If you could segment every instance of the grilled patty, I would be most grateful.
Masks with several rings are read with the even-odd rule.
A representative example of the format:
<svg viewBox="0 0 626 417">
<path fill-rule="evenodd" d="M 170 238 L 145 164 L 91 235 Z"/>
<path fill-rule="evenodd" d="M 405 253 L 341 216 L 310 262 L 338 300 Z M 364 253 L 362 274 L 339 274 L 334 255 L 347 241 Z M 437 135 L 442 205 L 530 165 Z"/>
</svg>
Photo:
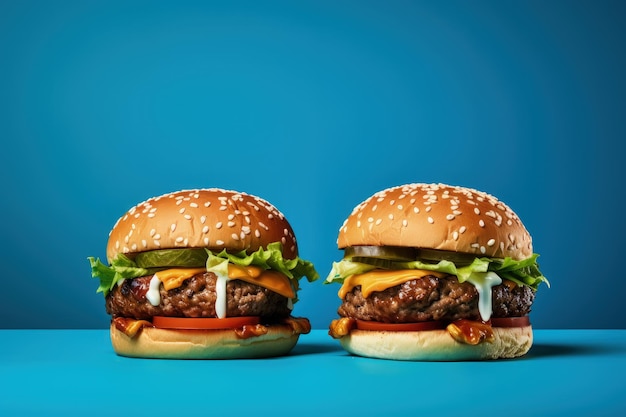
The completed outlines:
<svg viewBox="0 0 626 417">
<path fill-rule="evenodd" d="M 474 286 L 468 282 L 460 283 L 454 275 L 441 278 L 433 276 L 426 276 L 419 279 L 415 279 L 379 292 L 374 292 L 367 298 L 363 297 L 360 286 L 356 286 L 346 296 L 338 310 L 340 316 L 366 320 L 393 323 L 402 323 L 438 320 L 451 321 L 459 319 L 480 320 L 478 305 L 478 294 Z M 516 317 L 529 315 L 535 294 L 533 290 L 526 286 L 519 286 L 507 281 L 492 288 L 493 317 Z"/>
<path fill-rule="evenodd" d="M 166 291 L 161 284 L 160 289 L 161 302 L 158 306 L 154 306 L 147 300 L 146 296 L 152 276 L 148 276 L 125 280 L 121 285 L 117 285 L 106 297 L 106 311 L 114 317 L 126 317 L 138 319 L 149 319 L 154 316 L 185 317 L 217 317 L 215 308 L 216 294 L 216 274 L 209 272 L 205 272 L 194 276 L 184 281 L 180 287 Z M 291 311 L 288 307 L 288 299 L 283 296 L 263 287 L 240 280 L 228 280 L 227 285 L 227 317 L 244 316 L 259 316 L 266 319 L 277 320 L 289 317 Z"/>
</svg>

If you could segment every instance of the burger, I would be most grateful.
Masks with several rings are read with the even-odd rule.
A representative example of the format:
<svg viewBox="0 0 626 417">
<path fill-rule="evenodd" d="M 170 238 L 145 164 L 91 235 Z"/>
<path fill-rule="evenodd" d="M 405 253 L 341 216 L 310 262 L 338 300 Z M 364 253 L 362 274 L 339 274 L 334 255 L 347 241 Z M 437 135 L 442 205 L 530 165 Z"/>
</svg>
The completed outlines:
<svg viewBox="0 0 626 417">
<path fill-rule="evenodd" d="M 479 360 L 519 357 L 527 353 L 533 343 L 533 334 L 529 316 L 538 286 L 549 283 L 539 270 L 530 235 L 516 214 L 505 204 L 489 194 L 469 188 L 439 184 L 408 184 L 380 191 L 356 206 L 340 228 L 337 244 L 344 252 L 343 260 L 334 263 L 325 283 L 340 283 L 338 317 L 330 323 L 329 335 L 338 340 L 345 350 L 356 355 L 383 359 L 436 361 Z"/>
<path fill-rule="evenodd" d="M 302 277 L 315 281 L 319 277 L 312 263 L 300 258 L 294 231 L 282 213 L 270 203 L 256 196 L 234 191 L 214 188 L 178 191 L 152 198 L 133 207 L 118 220 L 110 232 L 106 250 L 107 264 L 90 256 L 92 276 L 100 280 L 97 291 L 103 293 L 107 312 L 111 315 L 110 336 L 114 351 L 121 356 L 152 358 L 206 359 L 254 358 L 286 355 L 295 345 L 300 335 L 310 332 L 310 324 L 307 318 L 291 316 Z"/>
</svg>

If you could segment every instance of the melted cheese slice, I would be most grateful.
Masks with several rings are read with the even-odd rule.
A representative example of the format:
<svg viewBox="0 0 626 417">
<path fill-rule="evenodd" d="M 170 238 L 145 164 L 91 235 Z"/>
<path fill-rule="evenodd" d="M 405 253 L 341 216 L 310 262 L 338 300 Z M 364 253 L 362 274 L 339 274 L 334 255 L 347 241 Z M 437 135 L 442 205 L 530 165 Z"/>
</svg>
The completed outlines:
<svg viewBox="0 0 626 417">
<path fill-rule="evenodd" d="M 381 291 L 413 279 L 418 279 L 428 275 L 432 275 L 441 278 L 447 275 L 439 272 L 418 269 L 404 270 L 380 270 L 376 269 L 365 273 L 352 275 L 345 279 L 338 293 L 339 298 L 342 299 L 355 287 L 360 285 L 363 296 L 367 298 L 372 292 Z"/>
<path fill-rule="evenodd" d="M 262 268 L 254 266 L 240 266 L 228 264 L 228 279 L 237 279 L 261 286 L 289 298 L 295 298 L 295 293 L 288 277 L 280 272 L 269 270 L 263 270 Z M 180 287 L 184 281 L 199 273 L 206 272 L 206 268 L 174 268 L 160 271 L 155 274 L 159 280 L 163 283 L 164 289 L 169 290 L 175 288 Z"/>
</svg>

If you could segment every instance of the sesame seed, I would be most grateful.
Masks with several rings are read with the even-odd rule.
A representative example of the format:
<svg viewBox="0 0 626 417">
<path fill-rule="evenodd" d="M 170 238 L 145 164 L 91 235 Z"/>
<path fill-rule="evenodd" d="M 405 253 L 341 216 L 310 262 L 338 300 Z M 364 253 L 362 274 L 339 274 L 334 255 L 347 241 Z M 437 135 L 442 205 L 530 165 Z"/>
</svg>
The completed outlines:
<svg viewBox="0 0 626 417">
<path fill-rule="evenodd" d="M 190 220 L 192 219 L 192 216 L 188 214 L 186 214 L 184 215 L 185 219 Z"/>
<path fill-rule="evenodd" d="M 227 224 L 228 227 L 234 227 L 236 223 L 232 221 L 229 221 Z"/>
<path fill-rule="evenodd" d="M 182 236 L 178 236 L 180 237 L 176 238 L 175 242 L 178 243 L 179 243 L 183 242 L 184 238 Z"/>
<path fill-rule="evenodd" d="M 209 201 L 205 202 L 204 205 L 205 207 L 209 207 L 211 204 L 211 202 Z"/>
<path fill-rule="evenodd" d="M 209 229 L 209 227 L 205 225 L 202 230 L 203 235 L 204 234 L 208 233 Z"/>
<path fill-rule="evenodd" d="M 223 245 L 224 243 L 225 242 L 221 240 L 217 240 L 216 243 L 218 245 Z"/>
<path fill-rule="evenodd" d="M 479 226 L 481 227 L 485 227 L 485 224 L 483 220 L 481 218 L 479 221 Z"/>
<path fill-rule="evenodd" d="M 143 238 L 141 242 L 143 247 L 146 248 L 147 246 L 147 241 L 144 239 Z"/>
<path fill-rule="evenodd" d="M 161 246 L 160 241 L 156 240 L 154 240 L 154 242 L 155 246 L 159 247 Z"/>
<path fill-rule="evenodd" d="M 413 210 L 415 214 L 418 214 L 420 211 L 418 207 L 414 207 Z"/>
<path fill-rule="evenodd" d="M 148 213 L 148 217 L 151 218 L 155 217 L 155 214 L 153 213 Z"/>
<path fill-rule="evenodd" d="M 176 223 L 172 223 L 170 227 L 172 233 L 173 232 L 174 232 L 176 228 Z"/>
<path fill-rule="evenodd" d="M 463 234 L 464 232 L 465 234 L 466 229 L 466 228 L 467 227 L 463 226 L 459 229 L 459 233 Z"/>
<path fill-rule="evenodd" d="M 490 247 L 494 245 L 495 243 L 495 239 L 490 239 L 487 243 L 488 246 Z"/>
<path fill-rule="evenodd" d="M 247 235 L 248 234 L 250 234 L 250 227 L 248 226 L 242 226 L 242 232 Z"/>
<path fill-rule="evenodd" d="M 259 230 L 257 229 L 256 228 L 254 233 L 257 238 L 260 238 L 261 235 Z"/>
<path fill-rule="evenodd" d="M 366 220 L 370 223 L 374 222 L 374 218 L 372 217 L 370 217 Z"/>
<path fill-rule="evenodd" d="M 234 233 L 230 235 L 232 236 L 231 237 L 235 240 L 239 240 L 239 236 L 235 233 Z"/>
<path fill-rule="evenodd" d="M 486 253 L 486 248 L 483 246 L 481 246 L 480 249 L 481 253 L 484 254 Z"/>
<path fill-rule="evenodd" d="M 475 214 L 479 215 L 480 214 L 480 210 L 476 207 L 474 209 Z"/>
<path fill-rule="evenodd" d="M 204 224 L 206 220 L 206 215 L 205 217 L 204 215 L 200 217 L 201 224 Z"/>
<path fill-rule="evenodd" d="M 204 239 L 204 244 L 207 245 L 209 244 L 209 239 L 210 238 L 206 237 Z"/>
<path fill-rule="evenodd" d="M 287 236 L 289 235 L 289 233 L 288 229 L 285 228 L 283 231 L 284 235 Z"/>
<path fill-rule="evenodd" d="M 219 229 L 221 229 L 222 225 L 223 225 L 222 222 L 217 222 L 216 224 L 216 228 Z"/>
<path fill-rule="evenodd" d="M 376 211 L 377 209 L 377 205 L 374 205 L 372 208 L 372 212 Z"/>
<path fill-rule="evenodd" d="M 235 216 L 233 214 L 229 214 L 228 216 L 228 220 L 233 220 Z"/>
<path fill-rule="evenodd" d="M 446 217 L 447 220 L 452 220 L 456 217 L 452 214 L 448 214 Z"/>
<path fill-rule="evenodd" d="M 155 234 L 153 237 L 153 239 L 158 240 L 161 238 L 160 234 Z"/>
<path fill-rule="evenodd" d="M 426 212 L 430 212 L 432 208 L 433 207 L 429 206 L 425 209 Z"/>
<path fill-rule="evenodd" d="M 220 206 L 219 210 L 222 211 L 224 211 L 228 209 L 228 207 L 224 205 Z"/>
<path fill-rule="evenodd" d="M 428 217 L 427 219 L 430 224 L 433 224 L 434 222 L 433 218 L 429 216 Z"/>
<path fill-rule="evenodd" d="M 378 218 L 380 219 L 377 219 L 375 223 L 376 225 L 380 225 L 382 223 L 382 219 Z"/>
<path fill-rule="evenodd" d="M 396 207 L 400 210 L 404 209 L 403 208 L 403 205 L 400 204 Z"/>
<path fill-rule="evenodd" d="M 261 222 L 258 223 L 259 225 L 260 226 L 267 231 L 268 230 L 270 229 L 263 223 Z"/>
<path fill-rule="evenodd" d="M 198 208 L 198 204 L 194 202 L 192 202 L 191 204 L 190 202 L 190 207 L 194 208 Z"/>
<path fill-rule="evenodd" d="M 137 250 L 137 246 L 134 242 L 131 247 L 132 251 L 136 251 Z"/>
<path fill-rule="evenodd" d="M 456 231 L 454 231 L 453 234 L 453 238 L 455 241 L 458 240 L 459 236 L 459 233 Z"/>
<path fill-rule="evenodd" d="M 394 215 L 390 213 L 388 216 L 389 219 L 392 220 L 394 219 Z"/>
</svg>

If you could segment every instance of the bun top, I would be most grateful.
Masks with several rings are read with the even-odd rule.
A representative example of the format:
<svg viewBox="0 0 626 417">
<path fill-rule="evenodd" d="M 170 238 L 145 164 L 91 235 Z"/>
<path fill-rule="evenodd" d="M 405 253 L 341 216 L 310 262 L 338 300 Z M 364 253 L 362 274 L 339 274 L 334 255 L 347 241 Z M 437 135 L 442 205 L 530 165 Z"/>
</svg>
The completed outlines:
<svg viewBox="0 0 626 417">
<path fill-rule="evenodd" d="M 533 255 L 532 239 L 517 215 L 505 204 L 489 194 L 469 188 L 439 184 L 408 184 L 390 188 L 376 193 L 355 207 L 340 229 L 337 244 L 340 249 L 351 246 L 392 246 L 409 247 L 466 253 L 497 258 L 511 257 L 516 260 L 525 259 Z"/>
<path fill-rule="evenodd" d="M 181 248 L 206 248 L 216 251 L 227 250 L 233 252 L 245 250 L 251 253 L 274 242 L 281 242 L 283 246 L 283 256 L 287 259 L 293 259 L 298 256 L 296 238 L 290 225 L 282 213 L 270 203 L 258 197 L 240 192 L 212 188 L 173 192 L 149 199 L 133 207 L 117 221 L 110 233 L 107 248 L 107 257 L 110 263 L 119 253 L 130 255 L 151 250 Z"/>
</svg>

